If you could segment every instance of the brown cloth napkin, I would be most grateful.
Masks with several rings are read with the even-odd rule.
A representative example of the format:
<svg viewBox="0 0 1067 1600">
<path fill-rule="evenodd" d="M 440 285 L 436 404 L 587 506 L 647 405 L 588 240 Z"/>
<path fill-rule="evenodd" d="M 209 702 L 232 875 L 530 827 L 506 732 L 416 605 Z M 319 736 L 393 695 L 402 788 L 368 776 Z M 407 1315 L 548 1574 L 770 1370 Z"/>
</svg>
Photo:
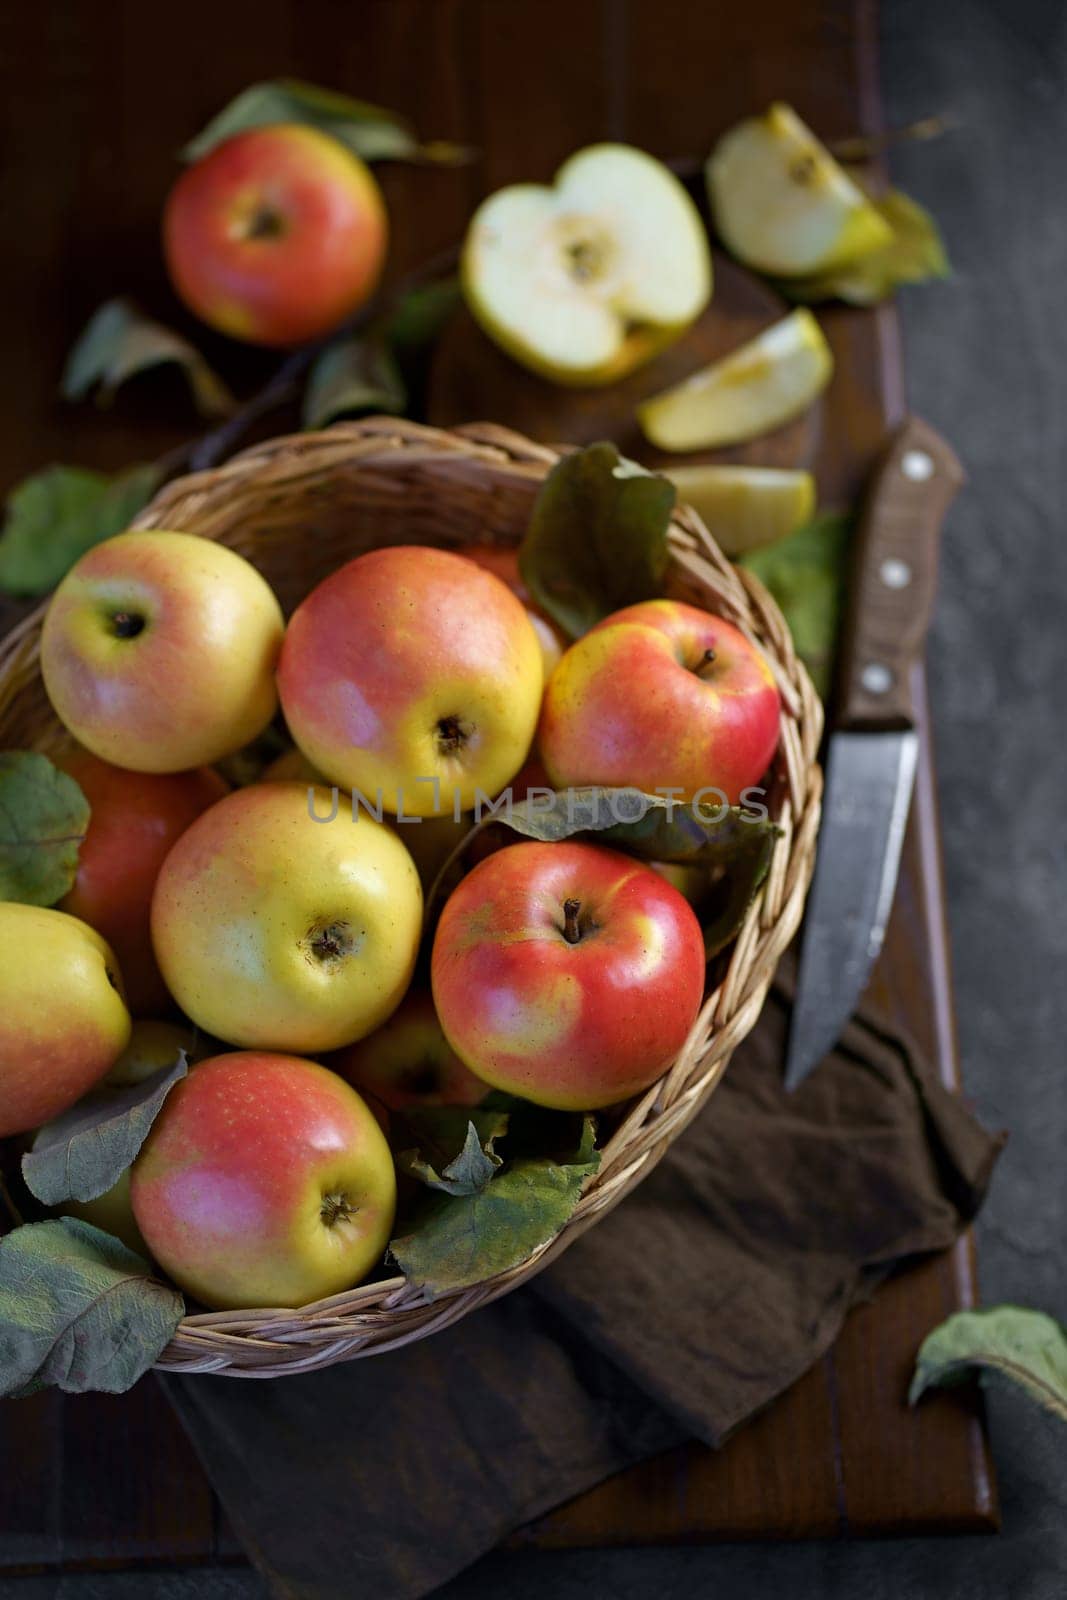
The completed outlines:
<svg viewBox="0 0 1067 1600">
<path fill-rule="evenodd" d="M 868 1017 L 853 1022 L 835 1051 L 792 1097 L 780 1084 L 789 999 L 778 988 L 704 1111 L 642 1186 L 531 1284 L 438 1335 L 400 1351 L 302 1376 L 262 1382 L 168 1377 L 162 1380 L 241 1538 L 275 1594 L 291 1600 L 335 1600 L 368 1592 L 381 1600 L 417 1600 L 494 1546 L 511 1530 L 633 1462 L 694 1436 L 713 1446 L 797 1379 L 832 1343 L 849 1306 L 906 1257 L 947 1247 L 981 1203 L 1001 1141 L 985 1132 L 910 1045 Z"/>
</svg>

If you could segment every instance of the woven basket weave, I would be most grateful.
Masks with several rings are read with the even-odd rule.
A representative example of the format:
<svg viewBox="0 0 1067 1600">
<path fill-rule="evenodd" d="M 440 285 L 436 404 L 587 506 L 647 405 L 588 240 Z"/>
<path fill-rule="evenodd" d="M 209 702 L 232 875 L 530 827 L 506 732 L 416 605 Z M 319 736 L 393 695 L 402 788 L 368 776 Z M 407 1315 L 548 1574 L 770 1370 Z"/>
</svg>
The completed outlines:
<svg viewBox="0 0 1067 1600">
<path fill-rule="evenodd" d="M 645 1177 L 715 1089 L 735 1047 L 754 1025 L 780 957 L 798 927 L 813 864 L 822 778 L 815 760 L 822 724 L 822 709 L 777 608 L 758 581 L 727 563 L 695 512 L 680 506 L 671 522 L 668 592 L 731 619 L 761 645 L 775 672 L 782 696 L 781 739 L 771 786 L 771 810 L 782 830 L 768 875 L 674 1066 L 627 1111 L 604 1148 L 600 1166 L 563 1231 L 523 1264 L 469 1289 L 433 1300 L 398 1277 L 365 1285 L 298 1310 L 269 1309 L 186 1316 L 158 1364 L 167 1370 L 266 1377 L 306 1370 L 394 1348 L 427 1335 L 517 1286 L 550 1262 Z M 220 540 L 250 558 L 272 584 L 288 613 L 325 574 L 366 549 L 386 543 L 426 543 L 449 548 L 480 541 L 514 545 L 520 540 L 540 481 L 559 455 L 507 430 L 485 424 L 444 432 L 389 418 L 377 418 L 258 445 L 215 470 L 174 481 L 143 512 L 134 526 L 185 531 Z M 65 738 L 45 696 L 37 664 L 43 606 L 0 644 L 0 748 L 58 749 Z"/>
</svg>

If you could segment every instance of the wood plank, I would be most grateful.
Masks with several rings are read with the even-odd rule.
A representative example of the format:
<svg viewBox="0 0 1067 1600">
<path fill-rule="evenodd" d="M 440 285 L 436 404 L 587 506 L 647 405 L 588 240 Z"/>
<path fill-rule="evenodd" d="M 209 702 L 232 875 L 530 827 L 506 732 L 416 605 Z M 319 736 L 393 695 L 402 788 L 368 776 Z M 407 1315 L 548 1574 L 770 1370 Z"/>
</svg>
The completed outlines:
<svg viewBox="0 0 1067 1600">
<path fill-rule="evenodd" d="M 167 36 L 167 71 L 155 71 L 160 39 L 152 12 L 127 0 L 91 12 L 75 0 L 53 0 L 48 6 L 7 8 L 0 20 L 0 86 L 24 156 L 7 173 L 8 198 L 34 251 L 8 253 L 9 292 L 0 306 L 6 377 L 19 398 L 0 437 L 0 480 L 5 487 L 52 458 L 111 468 L 161 453 L 195 427 L 179 381 L 143 379 L 108 414 L 60 405 L 54 391 L 64 352 L 92 308 L 109 294 L 127 288 L 191 334 L 248 391 L 275 360 L 203 334 L 176 306 L 164 278 L 157 241 L 159 211 L 180 143 L 249 80 L 286 73 L 346 88 L 408 113 L 424 134 L 479 145 L 480 161 L 451 173 L 423 167 L 381 169 L 394 229 L 389 271 L 398 272 L 458 239 L 477 195 L 515 178 L 548 178 L 571 149 L 600 137 L 628 137 L 665 156 L 702 156 L 723 127 L 776 96 L 787 97 L 830 138 L 875 126 L 872 5 L 843 0 L 747 7 L 694 7 L 689 0 L 628 0 L 626 6 L 564 0 L 502 6 L 488 0 L 365 0 L 357 27 L 339 27 L 332 7 L 261 0 L 254 29 L 208 0 L 186 0 L 182 28 Z M 996 1512 L 978 1404 L 965 1393 L 941 1394 L 911 1414 L 901 1404 L 907 1364 L 923 1332 L 947 1310 L 974 1299 L 970 1245 L 899 1277 L 850 1319 L 836 1351 L 716 1455 L 690 1445 L 609 1482 L 519 1535 L 542 1546 L 991 1527 Z M 155 1384 L 120 1400 L 42 1396 L 0 1407 L 0 1569 L 214 1559 L 239 1549 Z M 925 753 L 890 938 L 877 977 L 905 1022 L 948 1072 L 955 1058 L 932 771 Z M 834 309 L 823 318 L 842 372 L 815 436 L 801 446 L 816 462 L 823 500 L 853 498 L 900 397 L 894 318 Z M 468 417 L 503 410 L 481 380 L 462 408 Z"/>
</svg>

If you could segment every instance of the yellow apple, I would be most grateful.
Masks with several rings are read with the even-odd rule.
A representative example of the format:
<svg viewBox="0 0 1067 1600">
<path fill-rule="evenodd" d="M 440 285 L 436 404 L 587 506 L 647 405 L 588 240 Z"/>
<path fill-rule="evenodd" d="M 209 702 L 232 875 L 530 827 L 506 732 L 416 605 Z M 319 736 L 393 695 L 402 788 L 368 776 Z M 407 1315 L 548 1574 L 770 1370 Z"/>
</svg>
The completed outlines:
<svg viewBox="0 0 1067 1600">
<path fill-rule="evenodd" d="M 762 116 L 747 119 L 730 130 L 720 141 L 707 164 L 708 194 L 716 229 L 736 258 L 760 271 L 783 277 L 822 274 L 845 267 L 891 242 L 892 229 L 875 206 L 789 106 L 777 102 Z"/>
<path fill-rule="evenodd" d="M 421 932 L 422 894 L 415 865 L 397 834 L 361 811 L 356 821 L 345 796 L 338 796 L 335 815 L 331 791 L 295 782 L 251 785 L 234 793 L 203 814 L 173 847 L 158 878 L 152 911 L 152 943 L 167 984 L 182 1010 L 207 1032 L 238 1046 L 306 1054 L 338 1048 L 368 1034 L 393 1011 L 409 985 Z"/>
<path fill-rule="evenodd" d="M 174 532 L 134 531 L 111 538 L 88 551 L 63 579 L 48 608 L 41 641 L 41 666 L 47 692 L 58 717 L 81 744 L 105 761 L 141 772 L 176 772 L 218 761 L 258 736 L 278 707 L 274 672 L 285 626 L 279 604 L 264 578 L 241 555 L 209 539 Z"/>
<path fill-rule="evenodd" d="M 525 183 L 505 188 L 486 199 L 474 215 L 463 247 L 461 274 L 467 304 L 484 330 L 514 358 L 535 372 L 561 383 L 591 386 L 614 381 L 653 356 L 693 322 L 710 298 L 712 279 L 710 251 L 700 215 L 681 182 L 661 163 L 638 149 L 606 142 L 577 152 L 559 169 L 552 187 Z"/>
<path fill-rule="evenodd" d="M 86 924 L 66 913 L 5 901 L 0 904 L 0 1137 L 30 1130 L 62 1113 L 106 1075 L 130 1039 L 131 1024 L 117 963 L 106 941 Z"/>
</svg>

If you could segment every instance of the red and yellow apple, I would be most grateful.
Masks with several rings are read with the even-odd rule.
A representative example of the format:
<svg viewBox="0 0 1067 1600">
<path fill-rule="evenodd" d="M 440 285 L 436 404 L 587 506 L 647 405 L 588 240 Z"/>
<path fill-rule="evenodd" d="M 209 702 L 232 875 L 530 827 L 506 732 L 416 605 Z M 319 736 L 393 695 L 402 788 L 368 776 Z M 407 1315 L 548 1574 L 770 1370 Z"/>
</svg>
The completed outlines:
<svg viewBox="0 0 1067 1600">
<path fill-rule="evenodd" d="M 541 647 L 544 680 L 547 681 L 566 648 L 566 640 L 554 622 L 534 602 L 519 570 L 518 547 L 486 544 L 471 544 L 459 548 L 458 553 L 501 579 L 524 605 Z"/>
<path fill-rule="evenodd" d="M 704 790 L 719 790 L 732 805 L 763 777 L 778 744 L 780 701 L 772 671 L 762 653 L 732 623 L 687 604 L 664 599 L 639 603 L 608 616 L 567 651 L 546 687 L 537 745 L 555 787 L 595 786 L 634 787 L 650 794 L 670 787 L 689 800 Z"/>
<path fill-rule="evenodd" d="M 282 704 L 291 733 L 308 760 L 331 781 L 394 813 L 430 816 L 474 806 L 478 793 L 497 795 L 523 763 L 534 735 L 542 689 L 542 669 L 539 643 L 523 606 L 499 579 L 456 554 L 423 545 L 380 548 L 356 558 L 319 584 L 291 617 L 277 675 Z"/>
<path fill-rule="evenodd" d="M 131 1026 L 117 961 L 104 939 L 94 929 L 64 912 L 4 901 L 0 905 L 0 1137 L 30 1130 L 59 1115 L 104 1078 L 129 1041 Z"/>
<path fill-rule="evenodd" d="M 388 233 L 386 210 L 379 186 L 363 161 L 333 137 L 304 125 L 282 123 L 250 129 L 223 141 L 183 173 L 168 196 L 163 227 L 165 257 L 174 288 L 192 311 L 213 327 L 236 338 L 269 346 L 299 345 L 323 336 L 363 305 L 377 285 L 385 259 Z"/>
<path fill-rule="evenodd" d="M 152 907 L 152 936 L 156 957 L 172 995 L 192 1021 L 222 1040 L 248 1048 L 313 1053 L 339 1048 L 372 1031 L 394 1010 L 409 985 L 421 932 L 422 896 L 415 864 L 395 833 L 362 812 L 356 821 L 341 796 L 331 821 L 331 791 L 294 782 L 257 784 L 232 793 L 198 818 L 174 845 L 159 874 Z"/>
<path fill-rule="evenodd" d="M 80 847 L 76 880 L 59 908 L 82 919 L 104 936 L 117 956 L 126 986 L 127 1004 L 134 1017 L 167 1010 L 171 1002 L 152 952 L 150 933 L 151 898 L 158 873 L 172 844 L 195 818 L 229 791 L 225 781 L 209 767 L 175 774 L 147 774 L 114 767 L 81 750 L 63 759 L 60 764 L 79 783 L 91 807 L 90 824 Z"/>
<path fill-rule="evenodd" d="M 111 538 L 88 551 L 62 580 L 50 604 L 41 636 L 41 666 L 47 693 L 60 719 L 80 743 L 103 760 L 140 772 L 173 773 L 212 763 L 254 739 L 272 718 L 277 706 L 274 672 L 285 627 L 274 592 L 253 566 L 237 553 L 209 539 L 176 532 L 136 531 Z"/>
<path fill-rule="evenodd" d="M 261 1306 L 296 1307 L 345 1290 L 360 1281 L 381 1258 L 390 1238 L 396 1199 L 395 1171 L 387 1142 L 367 1104 L 342 1078 L 311 1061 L 280 1054 L 238 1052 L 208 1059 L 170 1093 L 130 1173 L 133 1213 L 151 1254 L 180 1287 L 210 1307 L 222 1309 Z"/>
<path fill-rule="evenodd" d="M 700 1009 L 705 973 L 704 944 L 699 922 L 683 897 L 651 869 L 618 852 L 571 841 L 560 843 L 523 842 L 499 851 L 476 866 L 449 897 L 439 922 L 432 951 L 432 995 L 447 1039 L 468 1068 L 488 1084 L 544 1106 L 570 1110 L 593 1109 L 623 1100 L 649 1086 L 676 1057 Z"/>
<path fill-rule="evenodd" d="M 372 1102 L 381 1101 L 389 1110 L 400 1111 L 417 1106 L 477 1105 L 487 1094 L 487 1085 L 468 1070 L 446 1040 L 429 991 L 412 989 L 386 1023 L 372 1034 L 331 1058 L 329 1065 Z"/>
</svg>

